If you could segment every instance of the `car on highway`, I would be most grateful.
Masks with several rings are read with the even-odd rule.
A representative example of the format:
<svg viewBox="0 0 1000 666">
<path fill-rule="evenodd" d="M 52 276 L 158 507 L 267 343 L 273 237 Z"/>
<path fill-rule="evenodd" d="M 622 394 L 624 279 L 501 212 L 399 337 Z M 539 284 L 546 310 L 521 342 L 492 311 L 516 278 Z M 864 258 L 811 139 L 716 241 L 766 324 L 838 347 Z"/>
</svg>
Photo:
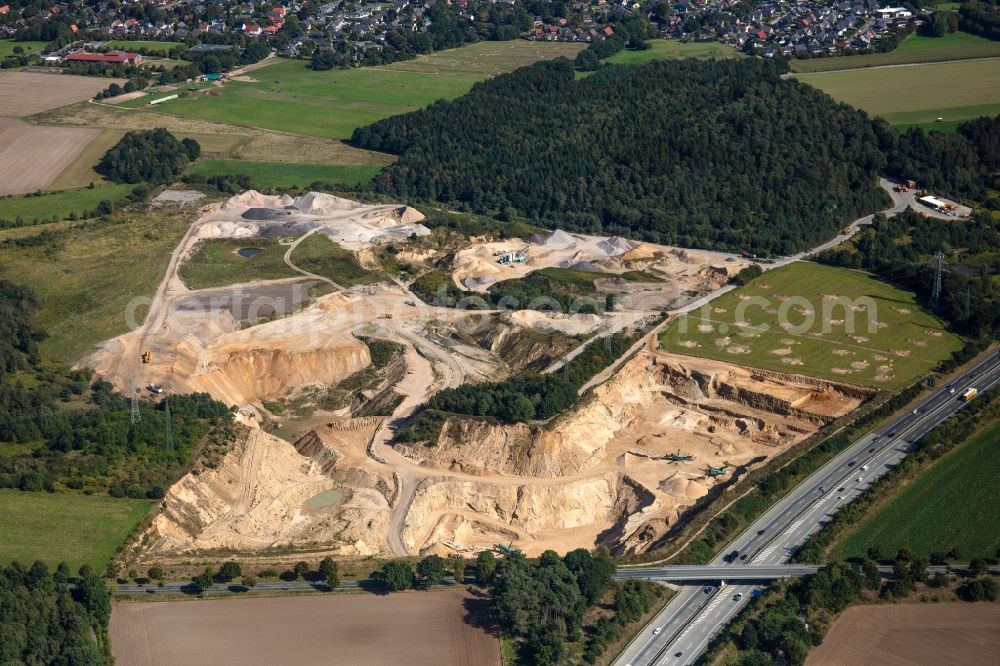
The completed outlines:
<svg viewBox="0 0 1000 666">
<path fill-rule="evenodd" d="M 853 467 L 856 463 L 856 461 L 852 460 L 848 462 L 848 466 L 851 467 Z"/>
<path fill-rule="evenodd" d="M 683 656 L 683 652 L 681 651 L 677 651 L 674 656 L 676 657 L 680 657 Z"/>
<path fill-rule="evenodd" d="M 874 453 L 876 449 L 873 447 L 868 449 L 868 453 Z"/>
<path fill-rule="evenodd" d="M 888 437 L 890 438 L 895 436 L 895 431 L 888 433 Z"/>
<path fill-rule="evenodd" d="M 916 408 L 912 410 L 912 414 L 914 415 L 918 414 L 918 408 L 917 410 Z"/>
<path fill-rule="evenodd" d="M 657 635 L 662 631 L 662 627 L 657 627 L 653 630 L 653 634 L 655 635 Z"/>
<path fill-rule="evenodd" d="M 845 488 L 845 487 L 842 486 L 837 489 L 839 493 L 840 492 L 844 492 Z"/>
<path fill-rule="evenodd" d="M 730 563 L 734 562 L 737 558 L 739 554 L 739 550 L 734 550 L 728 554 L 723 558 L 725 562 Z"/>
<path fill-rule="evenodd" d="M 734 602 L 735 601 L 739 601 L 745 595 L 741 592 L 737 592 L 733 597 Z"/>
<path fill-rule="evenodd" d="M 860 477 L 857 477 L 856 481 L 859 483 L 863 482 L 863 477 L 859 476 Z"/>
<path fill-rule="evenodd" d="M 706 586 L 704 589 L 704 593 L 706 594 L 710 594 L 714 591 L 714 587 L 710 586 Z"/>
<path fill-rule="evenodd" d="M 764 534 L 765 530 L 764 528 L 757 530 L 757 535 L 761 535 Z"/>
<path fill-rule="evenodd" d="M 868 469 L 868 465 L 864 465 L 860 468 L 861 470 L 862 471 L 867 471 Z"/>
<path fill-rule="evenodd" d="M 842 501 L 844 499 L 843 496 L 839 495 L 838 494 L 837 499 L 838 501 Z"/>
</svg>

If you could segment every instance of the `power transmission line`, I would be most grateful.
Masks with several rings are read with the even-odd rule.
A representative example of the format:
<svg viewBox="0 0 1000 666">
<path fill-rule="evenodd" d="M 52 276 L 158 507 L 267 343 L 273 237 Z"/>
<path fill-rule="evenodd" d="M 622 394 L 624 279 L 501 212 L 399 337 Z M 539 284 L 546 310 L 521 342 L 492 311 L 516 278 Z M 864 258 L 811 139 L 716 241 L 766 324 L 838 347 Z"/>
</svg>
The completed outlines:
<svg viewBox="0 0 1000 666">
<path fill-rule="evenodd" d="M 934 285 L 933 286 L 931 302 L 933 310 L 937 308 L 942 289 L 942 277 L 944 254 L 939 250 L 933 255 L 936 262 L 935 269 Z"/>
<path fill-rule="evenodd" d="M 131 411 L 131 422 L 133 425 L 141 422 L 141 414 L 139 409 L 138 394 L 138 389 L 133 375 L 130 379 Z"/>
<path fill-rule="evenodd" d="M 165 407 L 165 438 L 167 450 L 172 452 L 174 449 L 174 444 L 171 427 L 171 415 L 169 405 L 169 397 L 167 396 L 164 401 Z"/>
</svg>

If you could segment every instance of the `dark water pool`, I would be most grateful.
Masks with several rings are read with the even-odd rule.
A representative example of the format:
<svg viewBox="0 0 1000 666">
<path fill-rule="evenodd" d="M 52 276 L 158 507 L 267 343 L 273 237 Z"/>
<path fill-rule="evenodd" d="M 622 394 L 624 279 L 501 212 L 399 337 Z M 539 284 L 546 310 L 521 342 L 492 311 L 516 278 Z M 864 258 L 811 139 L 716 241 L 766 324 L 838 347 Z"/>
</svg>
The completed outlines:
<svg viewBox="0 0 1000 666">
<path fill-rule="evenodd" d="M 249 248 L 242 248 L 237 251 L 238 255 L 245 258 L 251 258 L 257 256 L 264 250 L 260 248 L 247 247 Z"/>
</svg>

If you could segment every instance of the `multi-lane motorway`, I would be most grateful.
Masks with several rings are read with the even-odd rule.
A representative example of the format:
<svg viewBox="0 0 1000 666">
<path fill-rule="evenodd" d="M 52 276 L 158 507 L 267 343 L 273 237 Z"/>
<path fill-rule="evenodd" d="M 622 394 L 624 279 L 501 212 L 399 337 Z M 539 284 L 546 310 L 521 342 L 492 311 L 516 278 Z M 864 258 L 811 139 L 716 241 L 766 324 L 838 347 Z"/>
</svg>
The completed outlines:
<svg viewBox="0 0 1000 666">
<path fill-rule="evenodd" d="M 967 404 L 960 397 L 967 388 L 976 387 L 980 394 L 1000 382 L 1000 354 L 993 353 L 926 398 L 916 408 L 876 431 L 867 434 L 809 477 L 778 502 L 722 551 L 710 564 L 714 567 L 732 567 L 735 574 L 746 565 L 773 567 L 786 563 L 791 556 L 839 507 L 853 499 L 904 458 L 912 450 L 912 444 Z M 685 587 L 633 640 L 615 662 L 616 666 L 651 666 L 693 663 L 715 633 L 728 623 L 751 598 L 754 585 L 743 582 L 734 575 L 732 584 L 721 584 L 728 578 L 720 573 L 719 584 L 708 587 Z M 727 561 L 735 550 L 736 557 Z"/>
</svg>

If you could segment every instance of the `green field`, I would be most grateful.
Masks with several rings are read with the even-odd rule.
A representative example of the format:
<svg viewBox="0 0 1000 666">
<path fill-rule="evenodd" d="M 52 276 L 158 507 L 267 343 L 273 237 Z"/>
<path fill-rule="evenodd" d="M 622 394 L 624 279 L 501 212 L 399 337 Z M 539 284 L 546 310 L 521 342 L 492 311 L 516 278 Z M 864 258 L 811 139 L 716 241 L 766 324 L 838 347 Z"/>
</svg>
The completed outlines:
<svg viewBox="0 0 1000 666">
<path fill-rule="evenodd" d="M 1000 42 L 994 41 L 964 32 L 956 32 L 937 38 L 923 36 L 915 33 L 910 35 L 893 51 L 852 56 L 832 57 L 797 60 L 791 60 L 792 72 L 803 73 L 831 71 L 891 65 L 935 62 L 994 57 L 1000 56 Z"/>
<path fill-rule="evenodd" d="M 136 51 L 141 49 L 148 50 L 158 50 L 167 52 L 177 46 L 185 46 L 180 42 L 153 41 L 133 40 L 113 40 L 106 45 L 113 49 L 128 50 Z"/>
<path fill-rule="evenodd" d="M 103 573 L 107 564 L 128 535 L 152 506 L 146 501 L 94 496 L 0 490 L 0 565 L 16 560 L 30 566 L 35 560 L 42 560 L 53 569 L 61 561 L 66 561 L 73 573 L 84 563 L 91 565 L 97 573 Z"/>
<path fill-rule="evenodd" d="M 729 46 L 715 41 L 695 42 L 682 42 L 675 40 L 656 39 L 648 41 L 650 48 L 643 50 L 624 50 L 608 58 L 603 62 L 611 64 L 638 64 L 656 60 L 690 58 L 707 59 L 740 57 L 741 53 Z"/>
<path fill-rule="evenodd" d="M 335 184 L 352 185 L 370 181 L 383 167 L 375 165 L 351 165 L 295 164 L 245 161 L 240 160 L 200 160 L 186 171 L 191 175 L 213 176 L 238 174 L 250 176 L 257 186 L 278 188 L 305 187 L 316 181 Z"/>
<path fill-rule="evenodd" d="M 473 84 L 494 75 L 543 59 L 574 55 L 583 48 L 583 44 L 549 43 L 515 40 L 507 42 L 483 42 L 457 49 L 449 50 L 386 66 L 315 72 L 306 68 L 301 60 L 286 60 L 253 72 L 254 83 L 233 81 L 225 84 L 219 96 L 200 95 L 186 99 L 173 100 L 152 108 L 156 112 L 231 124 L 277 130 L 291 133 L 338 139 L 349 138 L 356 128 L 389 116 L 421 108 L 439 99 L 456 97 L 468 91 Z M 144 106 L 149 100 L 127 101 L 124 106 L 136 108 Z"/>
<path fill-rule="evenodd" d="M 940 117 L 947 123 L 1000 113 L 1000 63 L 993 60 L 975 60 L 962 62 L 920 65 L 895 68 L 863 69 L 797 75 L 798 79 L 822 89 L 836 99 L 862 109 L 873 115 L 880 116 L 894 125 L 909 125 L 933 123 Z"/>
<path fill-rule="evenodd" d="M 85 188 L 48 193 L 41 196 L 15 196 L 0 198 L 0 219 L 15 221 L 20 216 L 27 224 L 35 220 L 49 221 L 54 216 L 62 220 L 72 212 L 79 214 L 86 210 L 93 210 L 101 200 L 116 202 L 126 197 L 135 186 L 127 184 L 114 185 L 103 184 L 92 189 Z"/>
<path fill-rule="evenodd" d="M 164 273 L 170 254 L 191 223 L 191 215 L 189 211 L 152 211 L 133 216 L 115 215 L 111 221 L 62 222 L 49 225 L 0 231 L 0 277 L 29 285 L 42 296 L 43 306 L 37 324 L 50 335 L 41 345 L 43 356 L 62 363 L 74 361 L 98 343 L 128 330 L 125 313 L 132 298 L 139 296 L 152 296 Z M 8 238 L 41 238 L 40 233 L 49 237 L 44 243 L 25 248 L 5 243 Z"/>
<path fill-rule="evenodd" d="M 1000 474 L 1000 423 L 995 423 L 978 433 L 937 461 L 904 488 L 886 505 L 858 525 L 855 531 L 848 535 L 838 550 L 840 556 L 864 556 L 869 547 L 876 546 L 889 556 L 905 546 L 921 557 L 956 548 L 962 558 L 995 557 L 1000 544 L 1000 486 L 995 482 Z"/>
<path fill-rule="evenodd" d="M 864 385 L 896 389 L 911 383 L 962 346 L 960 340 L 946 331 L 938 320 L 918 308 L 914 301 L 914 295 L 873 279 L 862 272 L 799 262 L 767 272 L 746 286 L 723 295 L 700 310 L 680 318 L 663 333 L 662 345 L 671 351 L 708 357 L 744 365 Z"/>
<path fill-rule="evenodd" d="M 284 263 L 283 258 L 287 248 L 276 240 L 252 239 L 212 239 L 200 242 L 190 258 L 181 266 L 180 277 L 190 289 L 201 289 L 253 281 L 293 277 L 298 274 Z M 237 254 L 238 249 L 250 247 L 261 249 L 261 253 L 252 257 L 243 257 Z"/>
<path fill-rule="evenodd" d="M 0 59 L 14 55 L 14 47 L 21 46 L 25 54 L 45 46 L 49 43 L 45 41 L 17 41 L 5 39 L 0 41 Z"/>
<path fill-rule="evenodd" d="M 348 286 L 371 283 L 384 277 L 380 273 L 367 270 L 361 267 L 351 252 L 341 247 L 322 234 L 314 234 L 301 242 L 295 249 L 291 258 L 295 265 L 302 269 L 328 278 L 341 285 Z"/>
</svg>

